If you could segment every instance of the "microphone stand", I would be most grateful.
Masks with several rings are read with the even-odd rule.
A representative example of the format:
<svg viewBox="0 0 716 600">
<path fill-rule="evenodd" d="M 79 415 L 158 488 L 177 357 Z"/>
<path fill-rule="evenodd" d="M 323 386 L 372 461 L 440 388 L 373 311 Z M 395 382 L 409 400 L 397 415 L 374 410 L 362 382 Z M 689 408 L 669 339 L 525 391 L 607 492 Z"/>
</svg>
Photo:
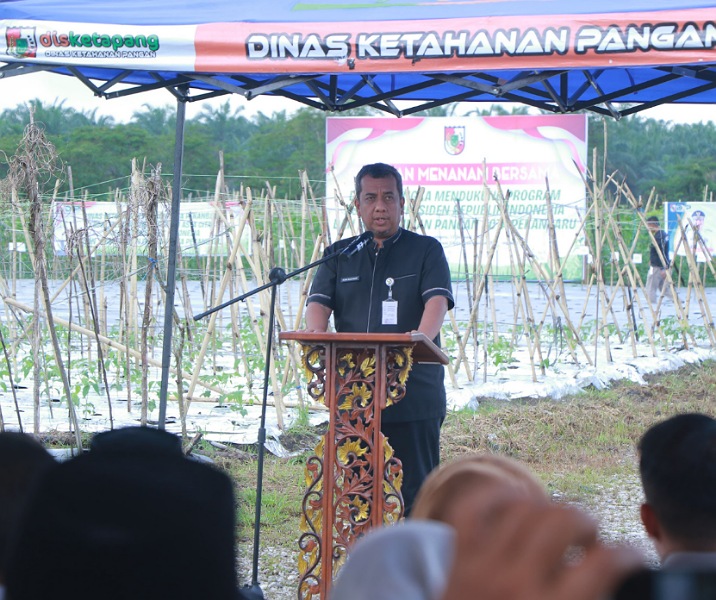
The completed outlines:
<svg viewBox="0 0 716 600">
<path fill-rule="evenodd" d="M 258 434 L 258 455 L 255 518 L 253 536 L 253 552 L 251 584 L 242 588 L 248 600 L 261 600 L 265 598 L 258 581 L 259 548 L 263 474 L 266 434 L 265 422 L 266 418 L 268 388 L 270 372 L 270 362 L 272 355 L 272 347 L 276 298 L 277 287 L 289 279 L 323 263 L 336 258 L 346 251 L 342 249 L 287 274 L 281 267 L 273 267 L 269 273 L 269 282 L 244 294 L 192 317 L 197 321 L 236 302 L 243 301 L 255 294 L 267 289 L 271 289 L 270 307 L 264 370 L 264 383 L 260 422 Z"/>
</svg>

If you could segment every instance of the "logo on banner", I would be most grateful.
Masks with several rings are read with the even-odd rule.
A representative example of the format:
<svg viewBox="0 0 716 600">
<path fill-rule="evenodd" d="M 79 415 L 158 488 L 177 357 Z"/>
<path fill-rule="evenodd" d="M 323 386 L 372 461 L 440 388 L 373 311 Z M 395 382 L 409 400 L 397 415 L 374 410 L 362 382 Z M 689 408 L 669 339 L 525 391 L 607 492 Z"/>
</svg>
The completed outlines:
<svg viewBox="0 0 716 600">
<path fill-rule="evenodd" d="M 6 36 L 7 54 L 19 58 L 31 58 L 36 57 L 37 49 L 37 43 L 34 27 L 8 27 L 6 30 Z"/>
<path fill-rule="evenodd" d="M 458 155 L 463 152 L 465 145 L 465 126 L 460 126 L 456 127 L 452 126 L 446 126 L 444 129 L 444 146 L 447 153 L 453 155 Z"/>
</svg>

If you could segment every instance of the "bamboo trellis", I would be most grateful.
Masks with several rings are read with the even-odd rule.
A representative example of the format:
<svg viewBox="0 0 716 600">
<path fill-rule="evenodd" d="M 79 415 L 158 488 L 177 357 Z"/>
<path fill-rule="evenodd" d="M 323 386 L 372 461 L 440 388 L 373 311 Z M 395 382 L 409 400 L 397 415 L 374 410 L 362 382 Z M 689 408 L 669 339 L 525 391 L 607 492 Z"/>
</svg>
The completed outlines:
<svg viewBox="0 0 716 600">
<path fill-rule="evenodd" d="M 535 222 L 531 215 L 518 227 L 513 218 L 509 190 L 503 191 L 500 181 L 485 183 L 477 219 L 469 220 L 457 199 L 453 207 L 459 226 L 459 270 L 453 285 L 465 304 L 448 316 L 443 331 L 451 361 L 448 371 L 452 386 L 477 385 L 481 369 L 484 381 L 505 371 L 504 356 L 498 363 L 497 346 L 509 355 L 522 347 L 532 381 L 548 378 L 558 363 L 594 366 L 614 360 L 614 348 L 626 346 L 633 357 L 647 351 L 654 356 L 677 345 L 716 347 L 716 335 L 704 275 L 716 276 L 712 262 L 700 263 L 693 248 L 684 243 L 682 273 L 668 273 L 659 301 L 652 303 L 645 290 L 644 266 L 636 260 L 637 247 L 655 243 L 644 216 L 656 203 L 653 195 L 644 201 L 634 198 L 626 185 L 605 174 L 601 183 L 585 179 L 586 201 L 574 209 L 578 222 L 568 243 L 559 246 L 553 195 L 545 180 L 547 252 L 536 252 L 533 245 Z M 22 357 L 39 352 L 44 356 L 41 322 L 50 330 L 65 330 L 70 381 L 91 381 L 110 406 L 121 396 L 131 412 L 134 397 L 141 398 L 141 420 L 148 420 L 153 396 L 152 369 L 159 367 L 160 315 L 166 310 L 163 277 L 167 241 L 161 222 L 154 229 L 142 226 L 153 217 L 147 199 L 166 202 L 166 190 L 135 161 L 128 189 L 115 191 L 100 230 L 90 241 L 86 194 L 79 201 L 71 188 L 64 200 L 74 202 L 65 237 L 78 240 L 73 251 L 63 254 L 39 247 L 56 274 L 46 292 L 38 285 L 34 307 L 18 298 L 22 255 L 18 245 L 23 239 L 30 264 L 45 270 L 36 254 L 39 223 L 49 232 L 54 224 L 52 212 L 29 213 L 26 189 L 19 186 L 2 187 L 0 198 L 10 232 L 7 254 L 0 254 L 0 280 L 3 369 L 14 382 L 23 378 Z M 194 402 L 246 405 L 257 400 L 268 322 L 268 292 L 197 324 L 192 320 L 192 307 L 207 309 L 264 284 L 272 266 L 297 267 L 316 260 L 331 241 L 360 232 L 353 205 L 339 189 L 335 195 L 344 212 L 330 228 L 324 199 L 316 198 L 306 173 L 300 173 L 301 197 L 294 201 L 276 198 L 274 187 L 229 189 L 221 161 L 213 194 L 206 199 L 214 208 L 209 227 L 197 228 L 191 212 L 187 211 L 192 241 L 180 249 L 177 306 L 171 308 L 178 333 L 172 370 L 179 377 L 173 399 L 178 401 L 183 434 Z M 296 348 L 275 343 L 272 361 L 271 391 L 279 425 L 283 427 L 286 408 L 314 409 L 301 390 L 305 382 Z M 275 314 L 278 330 L 300 329 L 312 275 L 310 271 L 283 292 Z M 407 190 L 404 227 L 426 234 L 421 212 L 424 189 Z M 564 282 L 564 266 L 577 255 L 584 265 L 584 282 L 575 286 Z M 40 408 L 51 400 L 37 388 L 31 428 L 41 430 Z M 48 379 L 40 370 L 60 363 L 58 351 L 35 365 L 35 378 Z M 0 427 L 10 424 L 19 411 L 0 402 Z M 622 216 L 629 213 L 636 227 L 630 240 L 624 236 Z M 498 307 L 497 286 L 511 302 L 509 311 Z M 661 316 L 667 300 L 675 316 L 670 322 Z M 580 308 L 569 300 L 585 296 Z M 50 319 L 50 311 L 69 314 Z M 54 181 L 51 196 L 57 197 L 58 184 Z M 141 386 L 136 374 L 145 366 Z M 90 360 L 99 366 L 88 375 Z"/>
</svg>

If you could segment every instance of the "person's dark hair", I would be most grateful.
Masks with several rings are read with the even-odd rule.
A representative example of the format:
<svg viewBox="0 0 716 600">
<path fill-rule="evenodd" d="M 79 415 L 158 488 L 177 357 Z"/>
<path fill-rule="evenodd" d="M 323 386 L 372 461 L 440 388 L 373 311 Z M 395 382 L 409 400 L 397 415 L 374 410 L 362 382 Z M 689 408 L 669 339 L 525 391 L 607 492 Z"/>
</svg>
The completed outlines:
<svg viewBox="0 0 716 600">
<path fill-rule="evenodd" d="M 232 482 L 225 473 L 184 456 L 178 438 L 163 430 L 131 427 L 97 435 L 93 441 L 90 451 L 47 470 L 29 499 L 10 552 L 7 571 L 7 597 L 15 600 L 70 599 L 137 600 L 210 598 L 220 600 L 235 600 L 240 597 L 237 582 L 235 546 L 235 507 Z"/>
<path fill-rule="evenodd" d="M 647 218 L 647 223 L 654 223 L 657 225 L 659 225 L 659 220 L 657 216 L 652 215 Z"/>
<path fill-rule="evenodd" d="M 396 181 L 399 197 L 403 198 L 403 185 L 401 176 L 397 169 L 391 165 L 383 163 L 376 163 L 363 166 L 355 177 L 355 188 L 356 198 L 360 198 L 360 194 L 362 189 L 362 177 L 369 176 L 376 179 L 380 179 L 388 177 L 393 177 Z"/>
<path fill-rule="evenodd" d="M 692 214 L 691 216 L 694 217 L 698 216 L 701 217 L 705 217 L 705 215 L 704 211 L 700 210 L 695 210 Z"/>
<path fill-rule="evenodd" d="M 0 580 L 4 580 L 4 573 L 12 531 L 24 509 L 29 494 L 36 481 L 46 469 L 54 463 L 54 459 L 37 440 L 29 435 L 17 432 L 2 432 L 0 436 Z"/>
<path fill-rule="evenodd" d="M 711 545 L 716 541 L 716 420 L 706 415 L 692 413 L 678 415 L 659 423 L 648 429 L 639 442 L 639 467 L 646 501 L 653 509 L 660 524 L 669 535 L 694 550 Z"/>
</svg>

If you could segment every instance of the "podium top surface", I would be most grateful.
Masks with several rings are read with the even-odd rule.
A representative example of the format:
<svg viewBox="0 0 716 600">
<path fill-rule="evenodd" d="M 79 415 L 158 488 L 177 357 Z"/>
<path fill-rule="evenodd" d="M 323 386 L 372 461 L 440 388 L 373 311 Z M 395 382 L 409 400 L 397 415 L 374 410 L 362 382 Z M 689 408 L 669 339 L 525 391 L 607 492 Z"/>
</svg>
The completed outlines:
<svg viewBox="0 0 716 600">
<path fill-rule="evenodd" d="M 340 333 L 320 332 L 287 331 L 279 333 L 279 339 L 297 341 L 309 344 L 334 343 L 356 343 L 368 345 L 382 344 L 395 345 L 414 345 L 413 360 L 418 363 L 431 363 L 448 364 L 449 360 L 446 354 L 424 334 L 419 332 L 403 333 L 366 333 L 344 332 Z"/>
</svg>

